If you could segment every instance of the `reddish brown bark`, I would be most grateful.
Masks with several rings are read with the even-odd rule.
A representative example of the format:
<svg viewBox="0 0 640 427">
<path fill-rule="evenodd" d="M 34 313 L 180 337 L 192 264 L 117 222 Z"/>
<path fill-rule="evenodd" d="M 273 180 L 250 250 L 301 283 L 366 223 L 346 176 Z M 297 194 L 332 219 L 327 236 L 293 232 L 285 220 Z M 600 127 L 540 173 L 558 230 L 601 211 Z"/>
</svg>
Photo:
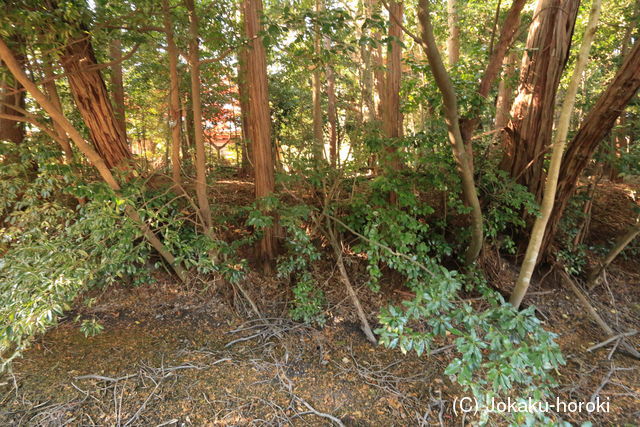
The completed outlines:
<svg viewBox="0 0 640 427">
<path fill-rule="evenodd" d="M 579 177 L 587 166 L 596 150 L 613 127 L 621 113 L 638 91 L 640 87 L 640 42 L 636 41 L 633 48 L 626 57 L 622 65 L 609 85 L 599 97 L 596 103 L 584 119 L 578 131 L 569 144 L 563 158 L 555 202 L 555 208 L 549 221 L 542 249 L 546 252 L 552 239 L 556 232 L 563 213 L 576 189 Z"/>
<path fill-rule="evenodd" d="M 561 75 L 568 57 L 576 17 L 580 0 L 539 0 L 534 14 L 535 18 L 530 27 L 521 69 L 519 89 L 511 111 L 512 118 L 506 129 L 508 137 L 501 168 L 509 172 L 512 177 L 525 186 L 535 195 L 537 200 L 541 200 L 545 179 L 543 167 L 544 155 L 550 145 L 554 118 L 555 99 Z"/>
<path fill-rule="evenodd" d="M 251 140 L 253 145 L 253 160 L 255 172 L 255 190 L 256 200 L 273 194 L 275 188 L 274 171 L 274 163 L 271 142 L 270 116 L 268 98 L 268 87 L 266 67 L 266 56 L 263 41 L 259 35 L 261 31 L 259 17 L 262 12 L 262 0 L 244 0 L 243 5 L 245 34 L 249 42 L 247 54 L 247 66 L 250 131 Z M 265 228 L 258 248 L 260 257 L 264 263 L 266 270 L 275 256 L 276 249 L 275 226 Z"/>
<path fill-rule="evenodd" d="M 383 128 L 385 135 L 388 139 L 386 150 L 386 158 L 387 167 L 392 170 L 397 171 L 401 169 L 401 162 L 398 154 L 397 139 L 402 136 L 402 116 L 400 110 L 401 61 L 402 57 L 401 45 L 403 32 L 401 27 L 403 18 L 403 6 L 401 2 L 392 1 L 389 5 L 389 35 L 391 46 L 387 53 L 385 82 L 383 87 L 385 94 L 383 98 L 382 110 Z M 389 195 L 389 202 L 394 205 L 397 201 L 397 197 L 396 193 L 392 191 Z"/>
<path fill-rule="evenodd" d="M 109 168 L 120 166 L 132 157 L 126 142 L 126 137 L 117 121 L 101 72 L 94 67 L 97 63 L 89 37 L 86 35 L 71 42 L 65 47 L 61 59 L 61 63 L 67 73 L 69 83 L 75 102 L 88 129 L 95 148 Z"/>
<path fill-rule="evenodd" d="M 403 17 L 403 12 L 402 3 L 396 2 L 391 2 L 389 6 L 390 17 L 389 28 L 389 37 L 391 40 L 391 47 L 388 51 L 384 89 L 385 95 L 383 99 L 384 102 L 382 108 L 383 127 L 386 137 L 391 138 L 397 138 L 401 136 L 402 132 L 402 117 L 400 113 L 400 95 L 401 73 L 401 58 L 402 28 L 400 27 Z M 395 152 L 396 148 L 392 146 L 391 151 Z"/>
</svg>

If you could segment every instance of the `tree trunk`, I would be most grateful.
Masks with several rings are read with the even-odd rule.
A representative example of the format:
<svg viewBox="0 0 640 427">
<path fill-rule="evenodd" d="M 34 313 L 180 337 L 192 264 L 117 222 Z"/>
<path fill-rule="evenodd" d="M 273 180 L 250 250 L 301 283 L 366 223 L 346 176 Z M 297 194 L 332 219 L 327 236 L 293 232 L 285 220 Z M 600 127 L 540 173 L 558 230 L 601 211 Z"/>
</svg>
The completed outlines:
<svg viewBox="0 0 640 427">
<path fill-rule="evenodd" d="M 126 137 L 115 116 L 105 84 L 100 71 L 95 67 L 97 63 L 89 37 L 84 37 L 72 41 L 65 47 L 61 58 L 61 62 L 68 76 L 69 85 L 76 104 L 87 127 L 96 150 L 104 160 L 108 168 L 122 167 L 132 156 L 126 141 Z"/>
<path fill-rule="evenodd" d="M 468 205 L 472 208 L 471 215 L 471 241 L 464 258 L 467 265 L 473 263 L 479 255 L 483 242 L 483 218 L 472 171 L 471 171 L 460 129 L 456 95 L 449 76 L 445 68 L 436 44 L 430 17 L 429 0 L 419 0 L 419 7 L 418 16 L 421 26 L 421 35 L 425 46 L 425 50 L 434 78 L 443 97 L 446 124 L 447 124 L 449 139 L 460 177 L 462 181 L 463 194 Z"/>
<path fill-rule="evenodd" d="M 372 68 L 373 64 L 372 59 L 372 48 L 370 44 L 362 44 L 360 47 L 360 54 L 362 65 L 362 70 L 361 93 L 363 108 L 363 115 L 365 123 L 373 123 L 376 119 L 376 108 L 374 98 L 374 74 Z M 373 8 L 371 0 L 363 0 L 365 19 L 371 19 L 373 12 Z M 371 36 L 371 31 L 370 27 L 362 28 L 362 36 Z"/>
<path fill-rule="evenodd" d="M 565 97 L 563 101 L 553 142 L 553 150 L 539 215 L 535 220 L 531 235 L 519 276 L 510 299 L 511 304 L 518 309 L 528 289 L 534 269 L 538 261 L 541 246 L 547 224 L 552 212 L 562 159 L 562 155 L 565 146 L 576 96 L 583 73 L 587 63 L 592 42 L 594 38 L 601 10 L 601 0 L 593 0 L 588 21 L 576 61 L 576 65 L 570 80 Z"/>
<path fill-rule="evenodd" d="M 570 142 L 564 155 L 555 202 L 555 208 L 551 216 L 541 251 L 545 254 L 558 227 L 563 213 L 577 186 L 578 180 L 599 145 L 611 130 L 620 114 L 635 95 L 640 87 L 640 42 L 636 41 L 634 47 L 629 53 L 612 81 L 599 97 L 597 101 L 585 118 L 578 131 Z"/>
<path fill-rule="evenodd" d="M 512 177 L 525 186 L 534 194 L 537 200 L 541 201 L 544 182 L 543 159 L 550 145 L 554 118 L 555 97 L 562 73 L 569 54 L 573 30 L 580 0 L 539 0 L 534 14 L 535 18 L 530 27 L 521 69 L 519 89 L 511 113 L 512 119 L 506 129 L 508 136 L 501 168 L 509 172 Z"/>
<path fill-rule="evenodd" d="M 13 109 L 9 106 L 14 106 L 20 109 L 25 109 L 25 95 L 22 85 L 9 73 L 2 72 L 0 82 L 0 114 L 4 114 L 16 116 L 23 116 L 22 112 Z M 23 142 L 25 136 L 24 123 L 4 118 L 0 118 L 0 140 L 7 140 L 19 144 Z M 16 59 L 20 64 L 24 64 L 24 58 L 21 52 L 21 41 L 19 37 L 13 36 L 8 41 L 16 52 L 20 52 L 16 54 Z"/>
<path fill-rule="evenodd" d="M 509 49 L 515 40 L 519 28 L 520 16 L 526 2 L 526 0 L 514 0 L 502 26 L 498 43 L 491 53 L 488 63 L 477 90 L 478 95 L 485 99 L 489 94 L 492 86 L 500 71 L 501 67 L 505 61 L 505 57 Z M 472 110 L 468 117 L 462 120 L 461 127 L 462 136 L 470 155 L 472 154 L 471 147 L 471 140 L 473 133 L 480 123 L 480 106 L 475 106 Z"/>
<path fill-rule="evenodd" d="M 116 61 L 111 68 L 111 89 L 114 107 L 114 112 L 117 121 L 121 128 L 126 138 L 125 102 L 125 97 L 123 81 L 122 58 L 122 47 L 120 39 L 112 39 L 110 46 L 110 55 L 112 60 Z"/>
<path fill-rule="evenodd" d="M 327 111 L 329 127 L 330 158 L 330 162 L 333 167 L 336 167 L 338 154 L 337 139 L 337 108 L 336 103 L 335 80 L 335 73 L 332 64 L 328 64 L 326 69 L 327 89 Z"/>
<path fill-rule="evenodd" d="M 168 116 L 169 114 L 169 125 L 171 132 L 171 155 L 172 175 L 173 183 L 179 186 L 182 183 L 181 174 L 181 158 L 180 154 L 181 142 L 181 125 L 180 96 L 178 70 L 178 49 L 175 43 L 172 19 L 168 0 L 162 0 L 163 16 L 163 22 L 167 44 L 167 50 L 169 70 L 170 88 Z"/>
<path fill-rule="evenodd" d="M 321 102 L 322 89 L 321 80 L 321 68 L 320 64 L 321 58 L 321 37 L 320 26 L 317 21 L 320 17 L 316 16 L 316 21 L 314 24 L 314 54 L 316 62 L 312 77 L 313 126 L 314 150 L 314 157 L 316 161 L 322 160 L 324 151 L 323 130 L 323 118 Z M 322 0 L 316 0 L 315 5 L 315 11 L 317 15 L 323 10 Z"/>
<path fill-rule="evenodd" d="M 244 0 L 243 5 L 245 34 L 249 42 L 247 54 L 247 66 L 250 131 L 250 136 L 253 146 L 253 160 L 255 172 L 255 190 L 256 200 L 272 195 L 275 189 L 274 174 L 274 165 L 271 141 L 271 134 L 265 47 L 262 38 L 259 17 L 262 12 L 262 0 Z M 259 256 L 263 262 L 264 270 L 270 270 L 270 265 L 275 256 L 276 249 L 275 225 L 263 229 L 263 236 L 258 246 Z"/>
<path fill-rule="evenodd" d="M 637 222 L 634 225 L 622 235 L 619 236 L 614 245 L 608 253 L 590 273 L 587 284 L 587 288 L 590 290 L 594 288 L 598 280 L 604 271 L 623 250 L 640 234 L 640 226 Z"/>
<path fill-rule="evenodd" d="M 500 81 L 498 89 L 498 95 L 496 105 L 496 111 L 494 129 L 499 132 L 506 127 L 510 119 L 510 111 L 513 100 L 513 88 L 514 90 L 513 80 L 515 76 L 515 63 L 517 59 L 517 52 L 513 51 L 505 58 L 505 69 L 503 77 Z"/>
<path fill-rule="evenodd" d="M 247 64 L 247 47 L 242 47 L 239 52 L 238 65 L 238 94 L 241 113 L 242 141 L 242 173 L 247 176 L 253 177 L 254 173 L 252 161 L 252 148 L 251 133 L 249 129 L 250 125 L 250 116 L 248 95 Z"/>
<path fill-rule="evenodd" d="M 625 111 L 622 111 L 617 121 L 616 128 L 612 136 L 612 146 L 611 155 L 616 158 L 620 158 L 623 152 L 628 150 L 630 141 Z M 633 24 L 638 22 L 638 16 L 640 12 L 640 1 L 636 0 L 635 3 L 633 13 L 625 31 L 621 44 L 621 58 L 625 59 L 629 52 L 631 41 L 632 30 L 637 26 Z M 614 161 L 610 161 L 608 167 L 608 174 L 611 181 L 620 182 L 619 173 Z"/>
<path fill-rule="evenodd" d="M 402 35 L 403 6 L 401 2 L 392 1 L 389 5 L 389 36 L 391 45 L 391 49 L 387 51 L 387 62 L 385 83 L 384 88 L 385 92 L 383 108 L 382 107 L 383 128 L 385 135 L 388 140 L 386 150 L 386 161 L 388 169 L 398 172 L 401 168 L 401 161 L 398 154 L 397 141 L 402 135 L 402 117 L 400 111 L 400 94 L 402 49 L 401 51 Z M 389 202 L 394 205 L 398 202 L 396 193 L 392 191 L 389 195 Z"/>
<path fill-rule="evenodd" d="M 49 56 L 43 58 L 43 67 L 45 82 L 43 85 L 46 93 L 54 107 L 64 115 L 62 106 L 55 83 L 53 70 Z M 66 162 L 71 162 L 73 159 L 73 154 L 67 134 L 58 121 L 53 120 L 53 125 L 57 135 L 58 134 L 60 146 L 64 153 Z"/>
<path fill-rule="evenodd" d="M 29 80 L 18 62 L 2 39 L 0 37 L 0 59 L 5 62 L 10 71 L 36 101 L 50 116 L 52 120 L 57 121 L 62 128 L 96 169 L 109 187 L 116 192 L 120 190 L 120 186 L 102 156 L 88 144 L 70 122 L 66 118 L 37 87 L 34 83 Z M 174 270 L 182 282 L 186 281 L 186 273 L 181 264 L 166 248 L 149 227 L 143 221 L 137 211 L 131 207 L 126 207 L 125 212 L 133 221 L 139 225 L 145 237 L 153 247 Z"/>
<path fill-rule="evenodd" d="M 189 62 L 191 70 L 191 89 L 194 130 L 196 178 L 195 187 L 198 204 L 202 221 L 206 230 L 210 230 L 212 226 L 211 212 L 207 193 L 206 164 L 201 97 L 200 91 L 201 87 L 200 72 L 198 30 L 198 19 L 193 0 L 185 0 L 185 5 L 188 11 L 189 17 Z"/>
<path fill-rule="evenodd" d="M 447 51 L 448 62 L 451 67 L 458 62 L 460 55 L 459 19 L 456 0 L 447 0 L 447 24 L 448 28 Z"/>
</svg>

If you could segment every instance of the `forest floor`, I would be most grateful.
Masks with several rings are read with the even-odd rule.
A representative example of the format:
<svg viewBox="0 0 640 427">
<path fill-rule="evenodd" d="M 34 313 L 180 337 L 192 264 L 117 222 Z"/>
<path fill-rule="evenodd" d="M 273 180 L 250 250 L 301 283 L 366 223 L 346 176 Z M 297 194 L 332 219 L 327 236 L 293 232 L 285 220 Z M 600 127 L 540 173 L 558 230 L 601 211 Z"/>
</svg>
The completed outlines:
<svg viewBox="0 0 640 427">
<path fill-rule="evenodd" d="M 459 418 L 452 410 L 452 400 L 468 395 L 442 374 L 454 354 L 446 347 L 437 354 L 422 358 L 369 344 L 360 331 L 334 267 L 328 260 L 316 266 L 327 280 L 322 285 L 328 301 L 327 324 L 319 329 L 287 320 L 288 306 L 267 301 L 286 301 L 290 296 L 288 286 L 273 278 L 250 272 L 243 283 L 269 318 L 252 320 L 244 299 L 222 280 L 185 287 L 159 273 L 156 283 L 135 287 L 119 286 L 91 292 L 96 303 L 70 314 L 60 325 L 43 336 L 15 363 L 12 374 L 0 378 L 0 425 L 316 425 L 329 425 L 338 421 L 346 425 L 464 425 L 475 417 Z M 524 303 L 535 304 L 546 328 L 556 332 L 567 363 L 556 375 L 559 385 L 555 395 L 563 401 L 590 401 L 594 396 L 610 400 L 610 413 L 559 414 L 576 425 L 589 420 L 596 425 L 638 425 L 640 421 L 640 363 L 608 346 L 589 353 L 585 350 L 607 338 L 553 273 L 535 283 Z M 620 331 L 640 328 L 640 266 L 637 259 L 620 259 L 608 270 L 606 282 L 589 294 L 592 303 L 611 326 Z M 606 183 L 596 192 L 589 244 L 603 244 L 630 224 L 634 195 L 630 185 Z M 360 285 L 358 292 L 371 320 L 383 303 L 401 301 L 404 291 L 390 276 L 377 295 Z M 251 195 L 251 183 L 227 182 L 215 189 L 231 205 Z M 491 260 L 495 285 L 502 289 L 512 283 L 515 268 L 499 258 Z M 105 331 L 86 339 L 77 326 L 76 316 L 98 319 Z M 364 283 L 365 268 L 357 259 L 347 263 L 355 285 Z M 629 340 L 640 349 L 639 335 Z"/>
</svg>

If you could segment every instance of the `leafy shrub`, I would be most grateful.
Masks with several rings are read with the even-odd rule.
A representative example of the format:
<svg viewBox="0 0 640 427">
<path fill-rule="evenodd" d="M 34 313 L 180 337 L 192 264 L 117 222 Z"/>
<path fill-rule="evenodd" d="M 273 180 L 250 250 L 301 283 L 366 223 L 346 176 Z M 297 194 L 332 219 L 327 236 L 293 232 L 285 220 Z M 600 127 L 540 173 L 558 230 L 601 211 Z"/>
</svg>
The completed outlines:
<svg viewBox="0 0 640 427">
<path fill-rule="evenodd" d="M 219 244 L 197 233 L 185 215 L 176 195 L 166 189 L 149 190 L 140 182 L 132 182 L 117 195 L 103 183 L 86 183 L 83 177 L 92 175 L 80 165 L 62 165 L 58 163 L 59 153 L 35 142 L 18 146 L 6 143 L 0 146 L 2 156 L 20 159 L 20 162 L 4 162 L 0 167 L 0 185 L 4 191 L 0 193 L 0 250 L 3 254 L 0 264 L 0 352 L 2 369 L 25 349 L 34 337 L 57 323 L 81 293 L 95 286 L 105 286 L 130 280 L 134 285 L 151 281 L 148 263 L 153 252 L 142 234 L 141 227 L 124 214 L 125 206 L 135 206 L 144 222 L 161 236 L 165 244 L 185 266 L 195 268 L 200 274 L 217 270 L 231 276 L 239 274 L 238 262 L 233 260 L 215 265 L 208 255 L 210 250 L 220 248 Z M 101 331 L 97 323 L 83 323 L 81 327 L 84 333 L 92 334 Z"/>
<path fill-rule="evenodd" d="M 277 268 L 278 276 L 282 278 L 288 277 L 296 281 L 293 290 L 294 297 L 293 307 L 290 311 L 291 317 L 295 320 L 301 320 L 308 323 L 324 324 L 326 320 L 323 314 L 323 310 L 325 303 L 324 295 L 310 270 L 313 263 L 319 260 L 321 256 L 304 227 L 304 221 L 308 219 L 311 211 L 309 207 L 300 205 L 280 210 L 280 224 L 285 231 L 285 239 L 286 255 L 279 257 Z"/>
<path fill-rule="evenodd" d="M 515 389 L 523 396 L 539 402 L 548 395 L 555 382 L 550 372 L 565 362 L 554 340 L 555 334 L 544 330 L 534 314 L 534 306 L 519 312 L 503 300 L 502 296 L 479 283 L 478 289 L 489 304 L 488 308 L 478 311 L 467 301 L 462 300 L 457 296 L 463 285 L 464 277 L 431 262 L 428 268 L 433 273 L 409 282 L 416 295 L 413 300 L 403 301 L 403 308 L 391 306 L 381 312 L 379 316 L 381 327 L 376 330 L 381 344 L 390 348 L 399 348 L 403 353 L 414 351 L 419 355 L 429 352 L 435 339 L 451 335 L 456 337 L 454 343 L 457 355 L 445 369 L 445 373 L 460 384 L 464 390 L 470 390 L 481 405 L 485 404 L 490 398 L 508 394 L 513 398 Z M 483 413 L 484 419 L 489 413 Z"/>
<path fill-rule="evenodd" d="M 486 239 L 500 244 L 501 248 L 512 254 L 516 251 L 515 243 L 509 232 L 513 232 L 526 226 L 524 219 L 526 214 L 538 215 L 539 209 L 534 197 L 525 186 L 518 184 L 508 177 L 507 172 L 495 167 L 485 167 L 479 180 L 478 185 L 484 205 L 484 233 Z"/>
<path fill-rule="evenodd" d="M 366 238 L 353 247 L 354 251 L 366 254 L 368 265 L 367 269 L 370 277 L 369 286 L 377 291 L 382 274 L 381 269 L 382 264 L 401 273 L 410 279 L 420 276 L 420 270 L 415 264 L 407 263 L 405 256 L 415 260 L 436 259 L 451 255 L 452 249 L 439 233 L 435 233 L 425 218 L 434 212 L 430 206 L 420 202 L 407 184 L 401 186 L 390 182 L 384 177 L 379 177 L 371 183 L 371 192 L 356 198 L 351 205 L 347 222 L 350 227 Z M 387 206 L 388 195 L 391 188 L 396 189 L 398 206 Z"/>
</svg>

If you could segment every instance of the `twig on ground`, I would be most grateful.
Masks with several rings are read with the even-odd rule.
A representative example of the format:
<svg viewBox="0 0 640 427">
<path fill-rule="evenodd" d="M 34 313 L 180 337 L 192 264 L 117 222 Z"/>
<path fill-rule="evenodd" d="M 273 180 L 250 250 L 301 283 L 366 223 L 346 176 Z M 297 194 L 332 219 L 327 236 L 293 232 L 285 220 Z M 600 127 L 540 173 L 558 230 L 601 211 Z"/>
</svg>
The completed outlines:
<svg viewBox="0 0 640 427">
<path fill-rule="evenodd" d="M 587 349 L 587 352 L 590 352 L 596 350 L 609 344 L 614 341 L 617 341 L 625 337 L 629 337 L 637 334 L 639 332 L 636 330 L 632 330 L 627 332 L 621 333 L 611 337 L 606 340 Z"/>
</svg>

